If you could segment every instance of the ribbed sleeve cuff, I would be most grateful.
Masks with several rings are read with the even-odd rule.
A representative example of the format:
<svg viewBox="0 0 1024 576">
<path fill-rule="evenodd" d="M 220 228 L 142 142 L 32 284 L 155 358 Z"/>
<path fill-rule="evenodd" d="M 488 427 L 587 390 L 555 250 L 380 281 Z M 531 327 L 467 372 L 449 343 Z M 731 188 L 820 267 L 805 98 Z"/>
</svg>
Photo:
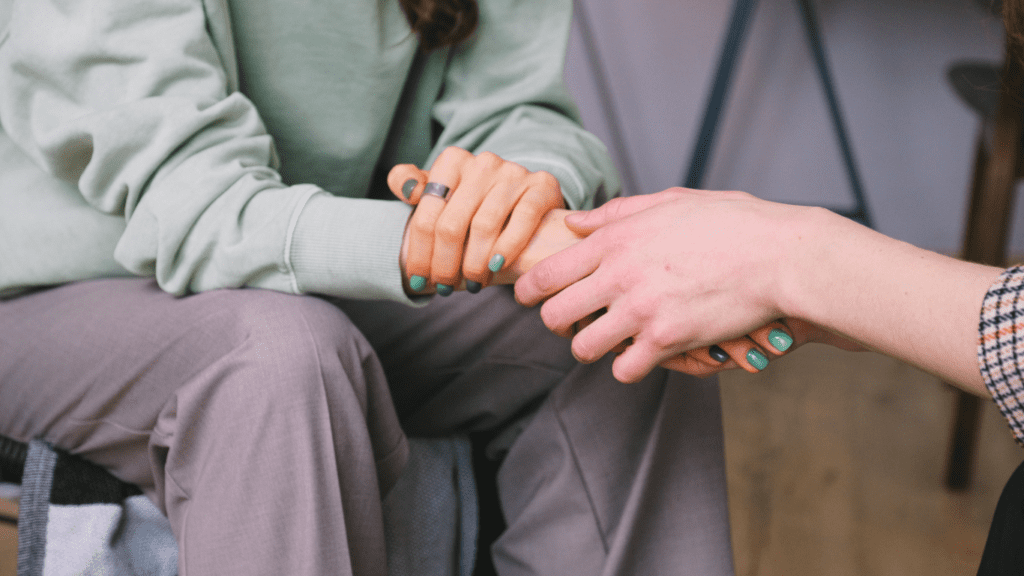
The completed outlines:
<svg viewBox="0 0 1024 576">
<path fill-rule="evenodd" d="M 1008 423 L 1018 443 L 1024 446 L 1024 369 L 1024 267 L 1016 266 L 1003 272 L 989 289 L 983 301 L 979 329 L 980 334 L 978 351 L 980 371 L 987 387 Z"/>
<path fill-rule="evenodd" d="M 335 197 L 324 191 L 311 197 L 299 215 L 292 237 L 289 255 L 299 291 L 356 299 L 399 301 L 411 305 L 421 304 L 423 299 L 411 299 L 404 293 L 399 261 L 404 232 L 412 207 L 399 202 Z"/>
</svg>

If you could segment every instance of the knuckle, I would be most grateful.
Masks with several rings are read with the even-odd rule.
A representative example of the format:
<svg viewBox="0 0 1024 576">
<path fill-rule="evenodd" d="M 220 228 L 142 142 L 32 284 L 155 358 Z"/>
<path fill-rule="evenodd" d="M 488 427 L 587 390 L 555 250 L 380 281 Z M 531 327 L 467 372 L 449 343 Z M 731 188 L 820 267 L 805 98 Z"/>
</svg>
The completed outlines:
<svg viewBox="0 0 1024 576">
<path fill-rule="evenodd" d="M 464 162 L 469 157 L 473 157 L 470 153 L 463 149 L 453 146 L 449 146 L 442 151 L 435 162 L 435 167 L 438 165 L 454 165 Z"/>
<path fill-rule="evenodd" d="M 677 336 L 671 328 L 663 323 L 655 323 L 649 330 L 649 338 L 652 345 L 659 349 L 663 350 L 672 348 L 676 344 Z"/>
<path fill-rule="evenodd" d="M 504 162 L 502 158 L 490 151 L 483 151 L 476 158 L 477 163 L 483 166 L 490 167 L 496 167 Z"/>
<path fill-rule="evenodd" d="M 464 235 L 465 229 L 458 221 L 446 219 L 438 222 L 435 232 L 439 238 L 446 242 L 457 242 L 461 241 Z"/>
<path fill-rule="evenodd" d="M 530 273 L 533 279 L 534 284 L 541 292 L 547 292 L 557 287 L 557 281 L 556 270 L 552 264 L 546 261 L 542 261 L 534 266 Z"/>
<path fill-rule="evenodd" d="M 626 209 L 626 199 L 622 198 L 618 198 L 610 201 L 606 204 L 608 213 L 613 219 L 617 219 L 622 216 Z"/>
<path fill-rule="evenodd" d="M 414 218 L 410 225 L 413 233 L 417 235 L 431 237 L 433 236 L 435 226 L 433 222 L 425 218 Z"/>
<path fill-rule="evenodd" d="M 501 216 L 489 211 L 480 211 L 474 217 L 471 224 L 471 229 L 474 234 L 486 237 L 493 237 L 498 235 L 501 230 Z"/>
<path fill-rule="evenodd" d="M 533 184 L 545 188 L 555 188 L 560 187 L 558 181 L 551 173 L 544 171 L 536 171 L 530 177 Z"/>
</svg>

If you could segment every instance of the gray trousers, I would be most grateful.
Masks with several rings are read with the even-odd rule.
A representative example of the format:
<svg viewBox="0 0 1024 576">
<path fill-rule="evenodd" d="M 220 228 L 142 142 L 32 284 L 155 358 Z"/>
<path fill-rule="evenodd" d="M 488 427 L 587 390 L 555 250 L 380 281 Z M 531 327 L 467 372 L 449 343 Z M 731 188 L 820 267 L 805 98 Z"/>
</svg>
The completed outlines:
<svg viewBox="0 0 1024 576">
<path fill-rule="evenodd" d="M 75 283 L 0 302 L 0 433 L 23 440 L 39 437 L 104 466 L 121 479 L 139 485 L 168 516 L 178 541 L 181 574 L 385 575 L 381 498 L 401 473 L 408 451 L 406 437 L 477 431 L 495 433 L 491 451 L 505 455 L 498 477 L 500 502 L 509 527 L 492 548 L 498 574 L 587 575 L 732 574 L 717 384 L 659 370 L 637 385 L 622 385 L 612 379 L 608 360 L 581 366 L 572 359 L 567 342 L 547 332 L 535 311 L 516 306 L 509 289 L 495 286 L 475 295 L 460 293 L 415 310 L 395 303 L 336 301 L 257 290 L 221 290 L 180 298 L 167 295 L 146 279 L 108 279 Z"/>
</svg>

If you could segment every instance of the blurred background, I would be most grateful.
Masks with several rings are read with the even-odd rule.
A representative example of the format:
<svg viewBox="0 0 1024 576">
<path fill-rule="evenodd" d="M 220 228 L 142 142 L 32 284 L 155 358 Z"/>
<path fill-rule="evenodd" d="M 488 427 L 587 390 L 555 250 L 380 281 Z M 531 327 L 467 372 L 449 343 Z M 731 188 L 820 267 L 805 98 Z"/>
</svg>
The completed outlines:
<svg viewBox="0 0 1024 576">
<path fill-rule="evenodd" d="M 955 394 L 937 379 L 884 356 L 810 346 L 774 363 L 762 374 L 731 373 L 721 377 L 731 516 L 737 575 L 974 575 L 1002 483 L 1024 457 L 992 403 L 984 402 L 969 485 L 960 491 L 947 488 L 944 480 Z M 820 30 L 865 196 L 878 231 L 953 256 L 961 251 L 978 116 L 958 98 L 946 77 L 949 64 L 967 59 L 999 63 L 1004 49 L 1001 22 L 975 0 L 815 0 Z M 653 192 L 683 183 L 733 5 L 732 0 L 578 0 L 577 21 L 568 55 L 567 82 L 578 100 L 585 124 L 609 145 L 625 177 L 628 194 Z M 761 0 L 756 3 L 706 171 L 705 188 L 743 190 L 771 200 L 850 208 L 855 201 L 795 0 Z M 0 576 L 14 575 L 14 531 L 0 526 Z M 1013 230 L 1010 254 L 1024 255 L 1024 226 Z M 13 513 L 13 504 L 0 501 L 0 512 Z M 1024 216 L 1018 204 L 1013 222 Z"/>
<path fill-rule="evenodd" d="M 946 77 L 947 66 L 962 59 L 1001 62 L 1003 50 L 1002 22 L 976 0 L 814 0 L 836 90 L 872 214 L 881 233 L 950 254 L 959 252 L 978 116 L 957 98 Z M 612 146 L 621 170 L 635 174 L 636 192 L 647 193 L 682 184 L 733 5 L 732 0 L 577 0 L 577 24 L 568 55 L 567 80 L 581 107 L 586 126 Z M 743 190 L 771 200 L 848 207 L 853 201 L 827 108 L 795 0 L 760 0 L 754 9 L 705 180 L 705 188 Z M 618 151 L 599 87 L 603 76 L 626 147 Z M 580 27 L 582 17 L 589 25 L 596 49 L 588 53 Z M 1024 226 L 1015 232 L 1012 253 L 1024 253 Z M 592 62 L 595 51 L 604 69 L 596 73 Z"/>
<path fill-rule="evenodd" d="M 984 401 L 969 485 L 953 491 L 944 484 L 956 394 L 936 378 L 883 356 L 810 346 L 774 363 L 762 374 L 731 373 L 721 377 L 733 540 L 737 575 L 896 575 L 975 574 L 999 491 L 1024 454 L 1012 440 L 1004 420 L 990 401 Z M 946 75 L 951 63 L 965 61 L 1000 63 L 1004 54 L 1002 22 L 977 0 L 814 0 L 818 22 L 838 100 L 870 213 L 879 232 L 952 256 L 961 253 L 979 116 L 957 96 Z M 650 193 L 684 182 L 733 7 L 732 0 L 577 0 L 577 19 L 567 64 L 567 80 L 579 103 L 586 126 L 607 142 L 623 173 L 628 193 Z M 704 188 L 743 190 L 770 200 L 852 209 L 854 197 L 796 0 L 760 0 L 754 7 L 705 174 Z M 1011 226 L 1010 255 L 1024 256 L 1024 226 Z M 1021 222 L 1023 207 L 1018 203 L 1011 223 Z"/>
</svg>

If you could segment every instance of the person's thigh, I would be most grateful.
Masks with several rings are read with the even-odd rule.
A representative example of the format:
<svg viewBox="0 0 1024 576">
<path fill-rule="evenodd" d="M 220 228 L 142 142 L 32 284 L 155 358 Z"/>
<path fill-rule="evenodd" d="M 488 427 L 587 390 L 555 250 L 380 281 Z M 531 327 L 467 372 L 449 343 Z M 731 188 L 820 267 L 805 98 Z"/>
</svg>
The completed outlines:
<svg viewBox="0 0 1024 576">
<path fill-rule="evenodd" d="M 179 416 L 171 402 L 193 401 L 197 409 L 213 410 L 214 400 L 230 393 L 236 396 L 239 413 L 222 417 L 239 432 L 259 423 L 245 421 L 262 398 L 273 404 L 276 396 L 299 399 L 305 396 L 325 396 L 324 403 L 333 399 L 315 388 L 322 384 L 326 356 L 341 360 L 334 380 L 347 380 L 352 365 L 371 374 L 356 376 L 371 382 L 347 382 L 361 410 L 374 414 L 364 425 L 381 445 L 393 449 L 401 437 L 386 385 L 369 345 L 338 309 L 320 299 L 261 290 L 219 290 L 180 298 L 165 293 L 150 279 L 122 278 L 78 282 L 29 294 L 0 303 L 0 433 L 22 440 L 40 437 L 107 468 L 118 477 L 150 491 L 154 483 L 150 444 L 160 416 Z M 248 382 L 249 390 L 229 388 L 231 381 Z M 308 391 L 287 380 L 306 381 Z M 316 349 L 326 341 L 329 353 Z"/>
<path fill-rule="evenodd" d="M 571 354 L 569 341 L 552 334 L 543 324 L 536 309 L 527 309 L 515 302 L 511 287 L 495 286 L 476 294 L 457 292 L 448 298 L 434 297 L 427 306 L 418 308 L 387 302 L 336 301 L 372 344 L 385 369 L 397 411 L 405 429 L 411 435 L 436 435 L 456 431 L 496 430 L 532 411 L 577 363 Z"/>
<path fill-rule="evenodd" d="M 137 484 L 166 512 L 179 543 L 179 567 L 182 574 L 384 574 L 385 557 L 380 498 L 398 478 L 408 453 L 381 368 L 368 342 L 337 308 L 321 299 L 259 290 L 220 290 L 175 299 L 147 280 L 119 279 L 75 283 L 0 302 L 0 433 L 22 440 L 39 437 L 107 468 L 118 478 Z"/>
<path fill-rule="evenodd" d="M 507 529 L 494 546 L 494 560 L 501 574 L 674 574 L 678 572 L 725 575 L 732 571 L 725 486 L 721 420 L 716 379 L 702 380 L 658 369 L 638 384 L 626 385 L 613 380 L 609 357 L 592 365 L 581 365 L 571 356 L 570 343 L 546 330 L 537 311 L 517 305 L 508 287 L 491 287 L 476 295 L 460 292 L 448 298 L 435 297 L 427 307 L 415 309 L 388 303 L 344 302 L 338 303 L 372 342 L 384 365 L 403 425 L 411 435 L 463 430 L 488 430 L 498 433 L 491 453 L 506 454 L 497 481 Z"/>
</svg>

